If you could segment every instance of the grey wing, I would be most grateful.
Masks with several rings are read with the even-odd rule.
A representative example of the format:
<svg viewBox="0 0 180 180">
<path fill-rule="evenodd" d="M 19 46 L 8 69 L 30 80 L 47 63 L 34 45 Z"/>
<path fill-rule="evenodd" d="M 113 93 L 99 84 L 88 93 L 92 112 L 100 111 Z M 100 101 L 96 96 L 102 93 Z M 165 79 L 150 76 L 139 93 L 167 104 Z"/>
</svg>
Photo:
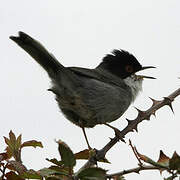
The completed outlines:
<svg viewBox="0 0 180 180">
<path fill-rule="evenodd" d="M 117 86 L 105 83 L 95 79 L 88 79 L 84 78 L 84 89 L 81 90 L 81 95 L 83 98 L 84 103 L 85 103 L 92 112 L 94 112 L 94 117 L 91 119 L 95 119 L 99 122 L 96 124 L 99 124 L 107 122 L 111 122 L 117 119 L 126 111 L 129 106 L 131 102 L 131 94 L 130 89 L 126 89 L 126 90 Z"/>
</svg>

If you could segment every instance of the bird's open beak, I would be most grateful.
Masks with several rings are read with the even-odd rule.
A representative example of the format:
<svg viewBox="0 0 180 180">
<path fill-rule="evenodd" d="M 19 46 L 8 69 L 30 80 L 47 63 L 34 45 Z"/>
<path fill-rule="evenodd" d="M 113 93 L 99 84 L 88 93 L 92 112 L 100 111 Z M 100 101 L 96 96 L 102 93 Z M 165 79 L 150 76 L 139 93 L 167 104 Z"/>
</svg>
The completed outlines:
<svg viewBox="0 0 180 180">
<path fill-rule="evenodd" d="M 138 79 L 142 79 L 146 78 L 151 79 L 156 79 L 156 78 L 149 76 L 140 75 L 136 75 L 137 80 Z"/>
<path fill-rule="evenodd" d="M 141 70 L 142 70 L 153 68 L 157 68 L 153 66 L 143 66 Z"/>
<path fill-rule="evenodd" d="M 151 79 L 156 79 L 156 78 L 149 76 L 140 75 L 136 75 L 138 79 L 142 79 L 146 78 Z M 141 70 L 139 71 L 152 68 L 157 68 L 153 66 L 143 66 Z"/>
</svg>

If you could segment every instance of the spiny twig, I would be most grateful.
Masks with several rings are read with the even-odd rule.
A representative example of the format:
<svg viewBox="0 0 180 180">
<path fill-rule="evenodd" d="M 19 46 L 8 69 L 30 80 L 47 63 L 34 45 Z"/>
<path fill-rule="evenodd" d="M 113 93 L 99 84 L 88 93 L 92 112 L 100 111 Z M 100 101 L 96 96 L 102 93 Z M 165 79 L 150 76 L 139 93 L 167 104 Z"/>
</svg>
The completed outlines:
<svg viewBox="0 0 180 180">
<path fill-rule="evenodd" d="M 143 164 L 137 154 L 136 151 L 135 147 L 133 146 L 131 140 L 129 140 L 129 144 L 135 156 L 139 163 L 139 166 L 142 166 Z"/>
<path fill-rule="evenodd" d="M 134 173 L 138 173 L 138 175 L 140 171 L 145 170 L 159 170 L 159 168 L 154 166 L 139 166 L 139 167 L 126 170 L 121 171 L 113 174 L 110 174 L 106 175 L 106 178 L 112 178 L 122 176 L 126 174 Z"/>
<path fill-rule="evenodd" d="M 102 149 L 96 151 L 98 152 L 90 158 L 80 169 L 77 173 L 84 169 L 92 166 L 96 164 L 100 159 L 104 159 L 104 158 L 106 154 L 119 140 L 124 138 L 126 134 L 135 130 L 137 131 L 137 128 L 138 124 L 144 120 L 149 120 L 151 115 L 154 115 L 157 110 L 166 105 L 168 105 L 171 109 L 173 112 L 172 106 L 172 102 L 176 97 L 180 95 L 180 88 L 179 88 L 171 94 L 160 101 L 155 100 L 151 98 L 151 99 L 153 102 L 152 106 L 147 110 L 146 111 L 142 111 L 138 109 L 138 117 L 133 120 L 128 120 L 128 125 L 122 130 L 120 135 L 116 136 L 109 141 Z"/>
</svg>

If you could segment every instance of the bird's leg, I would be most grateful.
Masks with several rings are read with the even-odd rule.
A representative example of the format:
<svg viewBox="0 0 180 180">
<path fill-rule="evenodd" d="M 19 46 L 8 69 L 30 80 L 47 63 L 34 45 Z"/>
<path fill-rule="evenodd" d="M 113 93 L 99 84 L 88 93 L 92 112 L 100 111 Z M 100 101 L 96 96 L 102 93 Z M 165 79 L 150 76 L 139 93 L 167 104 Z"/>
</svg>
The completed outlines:
<svg viewBox="0 0 180 180">
<path fill-rule="evenodd" d="M 115 127 L 112 126 L 106 123 L 103 124 L 113 129 L 115 133 L 115 136 L 119 137 L 121 141 L 125 142 L 125 141 L 122 136 L 121 133 L 121 131 Z"/>
<path fill-rule="evenodd" d="M 84 127 L 80 127 L 82 128 L 85 139 L 89 150 L 91 150 L 92 149 L 89 144 L 88 139 L 86 134 L 85 129 Z"/>
</svg>

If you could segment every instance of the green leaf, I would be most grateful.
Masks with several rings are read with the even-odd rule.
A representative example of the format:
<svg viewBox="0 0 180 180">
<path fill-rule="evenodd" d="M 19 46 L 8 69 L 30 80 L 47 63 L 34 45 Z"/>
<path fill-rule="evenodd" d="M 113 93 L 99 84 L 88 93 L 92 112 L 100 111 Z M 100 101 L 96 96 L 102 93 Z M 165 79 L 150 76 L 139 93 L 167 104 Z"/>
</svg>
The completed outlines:
<svg viewBox="0 0 180 180">
<path fill-rule="evenodd" d="M 78 178 L 80 178 L 82 180 L 105 180 L 106 178 L 106 171 L 104 169 L 92 167 L 93 168 L 88 168 L 83 170 L 78 174 Z"/>
<path fill-rule="evenodd" d="M 21 146 L 22 138 L 21 133 L 17 138 L 16 143 L 18 148 L 22 147 Z"/>
<path fill-rule="evenodd" d="M 79 152 L 74 154 L 74 155 L 76 159 L 87 160 L 92 156 L 95 154 L 95 150 L 91 149 L 93 150 L 86 149 L 84 150 Z M 99 160 L 99 162 L 110 163 L 106 158 Z"/>
<path fill-rule="evenodd" d="M 66 176 L 69 174 L 66 174 L 63 170 L 62 168 L 62 171 L 58 170 L 59 171 L 49 168 L 44 168 L 36 172 L 38 173 L 38 174 L 44 177 L 49 177 L 53 175 L 62 175 Z"/>
<path fill-rule="evenodd" d="M 22 144 L 21 147 L 21 148 L 26 147 L 35 147 L 33 148 L 39 147 L 43 148 L 43 146 L 41 142 L 40 141 L 32 140 L 31 141 L 27 141 Z"/>
<path fill-rule="evenodd" d="M 58 161 L 56 158 L 50 159 L 46 158 L 46 160 L 58 166 L 62 166 L 63 165 L 62 161 Z"/>
<path fill-rule="evenodd" d="M 63 142 L 64 141 L 59 140 L 58 142 L 57 140 L 58 145 L 58 149 L 63 163 L 65 167 L 70 167 L 71 169 L 74 165 L 75 167 L 76 161 L 75 157 L 72 151 L 68 146 L 68 145 Z"/>
<path fill-rule="evenodd" d="M 177 151 L 175 151 L 172 157 L 169 162 L 169 165 L 170 169 L 175 170 L 180 170 L 180 156 L 175 152 Z"/>
<path fill-rule="evenodd" d="M 57 173 L 57 171 L 47 168 L 42 168 L 44 169 L 40 169 L 37 173 L 42 176 L 45 177 L 49 177 L 47 176 L 53 175 Z"/>
<path fill-rule="evenodd" d="M 16 143 L 16 139 L 15 135 L 12 131 L 12 129 L 9 133 L 9 136 L 11 143 L 15 144 Z"/>
<path fill-rule="evenodd" d="M 21 146 L 21 134 L 16 140 L 16 137 L 12 131 L 10 131 L 9 134 L 9 139 L 6 137 L 4 137 L 5 141 L 5 143 L 9 146 L 5 149 L 7 150 L 7 154 L 10 156 L 8 157 L 12 156 L 14 157 L 16 161 L 21 161 L 21 150 L 20 152 Z"/>
<path fill-rule="evenodd" d="M 29 171 L 24 172 L 21 176 L 22 178 L 29 179 L 38 179 L 43 180 L 43 177 L 35 172 Z"/>
</svg>

